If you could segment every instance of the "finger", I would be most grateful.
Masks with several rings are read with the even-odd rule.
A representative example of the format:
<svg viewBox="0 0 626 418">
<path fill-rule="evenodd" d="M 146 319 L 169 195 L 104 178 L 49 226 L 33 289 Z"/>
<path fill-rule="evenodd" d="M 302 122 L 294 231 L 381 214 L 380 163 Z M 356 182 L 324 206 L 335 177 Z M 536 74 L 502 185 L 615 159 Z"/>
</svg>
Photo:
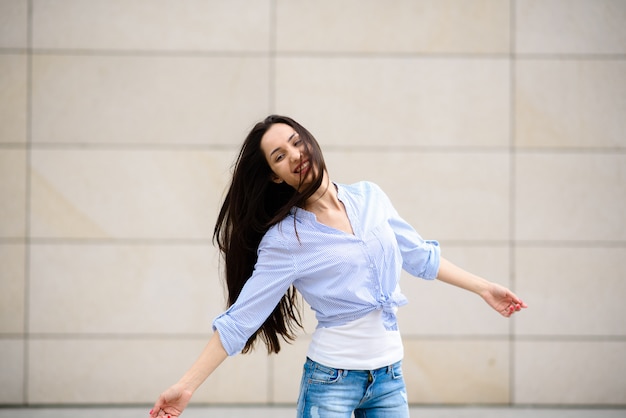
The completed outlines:
<svg viewBox="0 0 626 418">
<path fill-rule="evenodd" d="M 526 303 L 525 304 L 522 300 L 518 300 L 520 301 L 515 302 L 515 306 L 518 311 L 524 308 L 526 308 L 528 307 Z"/>
<path fill-rule="evenodd" d="M 517 304 L 510 304 L 504 310 L 503 315 L 508 318 L 512 316 L 516 311 L 520 310 Z"/>
<path fill-rule="evenodd" d="M 157 402 L 149 412 L 149 416 L 152 418 L 153 418 L 157 417 L 160 410 L 161 410 L 158 402 Z"/>
<path fill-rule="evenodd" d="M 518 297 L 516 295 L 512 294 L 512 300 L 515 304 L 520 305 L 521 308 L 526 308 L 527 306 L 523 300 L 522 300 Z"/>
<path fill-rule="evenodd" d="M 160 395 L 158 399 L 149 413 L 149 416 L 153 418 L 161 416 L 165 415 L 164 414 L 163 408 L 164 404 L 164 400 L 162 396 L 161 397 Z"/>
</svg>

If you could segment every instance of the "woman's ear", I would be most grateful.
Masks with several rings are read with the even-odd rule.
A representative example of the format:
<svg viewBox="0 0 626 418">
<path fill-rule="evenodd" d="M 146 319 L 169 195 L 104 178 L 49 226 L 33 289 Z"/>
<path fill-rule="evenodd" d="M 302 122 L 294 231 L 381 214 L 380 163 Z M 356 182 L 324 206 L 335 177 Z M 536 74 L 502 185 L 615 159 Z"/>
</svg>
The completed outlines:
<svg viewBox="0 0 626 418">
<path fill-rule="evenodd" d="M 284 180 L 280 178 L 274 173 L 272 173 L 271 176 L 271 180 L 275 183 L 279 184 L 283 182 Z"/>
</svg>

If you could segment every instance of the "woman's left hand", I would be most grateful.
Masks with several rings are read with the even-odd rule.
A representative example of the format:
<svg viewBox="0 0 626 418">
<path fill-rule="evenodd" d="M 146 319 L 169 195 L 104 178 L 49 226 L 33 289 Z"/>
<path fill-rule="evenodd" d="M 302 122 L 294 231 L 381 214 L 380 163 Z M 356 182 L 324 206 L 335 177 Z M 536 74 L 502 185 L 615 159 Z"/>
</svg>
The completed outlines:
<svg viewBox="0 0 626 418">
<path fill-rule="evenodd" d="M 151 418 L 156 418 L 160 417 L 169 418 L 176 418 L 180 416 L 188 404 L 192 396 L 192 391 L 184 390 L 180 385 L 176 384 L 165 391 L 161 394 L 149 414 Z"/>
<path fill-rule="evenodd" d="M 485 291 L 480 294 L 486 302 L 495 310 L 505 317 L 509 317 L 516 312 L 528 307 L 524 302 L 508 289 L 495 283 L 490 283 Z"/>
</svg>

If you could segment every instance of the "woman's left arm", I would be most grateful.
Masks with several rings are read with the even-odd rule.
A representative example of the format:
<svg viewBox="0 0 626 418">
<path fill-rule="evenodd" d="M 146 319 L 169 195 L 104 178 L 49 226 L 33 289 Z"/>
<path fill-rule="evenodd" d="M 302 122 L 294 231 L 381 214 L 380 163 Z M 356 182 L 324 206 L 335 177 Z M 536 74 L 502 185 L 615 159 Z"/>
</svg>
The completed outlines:
<svg viewBox="0 0 626 418">
<path fill-rule="evenodd" d="M 444 282 L 475 293 L 482 297 L 490 306 L 502 315 L 508 318 L 514 313 L 528 306 L 512 292 L 508 289 L 500 285 L 490 282 L 485 279 L 466 271 L 450 262 L 441 256 L 437 279 Z"/>
</svg>

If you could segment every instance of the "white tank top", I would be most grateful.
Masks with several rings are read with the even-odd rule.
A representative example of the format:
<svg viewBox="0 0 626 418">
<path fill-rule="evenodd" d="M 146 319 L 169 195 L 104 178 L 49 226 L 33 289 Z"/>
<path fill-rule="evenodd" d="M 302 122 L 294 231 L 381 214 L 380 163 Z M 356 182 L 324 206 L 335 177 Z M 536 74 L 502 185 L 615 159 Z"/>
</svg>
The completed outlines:
<svg viewBox="0 0 626 418">
<path fill-rule="evenodd" d="M 325 328 L 319 328 L 314 331 L 307 355 L 311 359 L 326 366 L 338 369 L 351 370 L 373 370 L 396 363 L 403 359 L 403 345 L 399 331 L 389 331 L 384 328 L 381 310 L 375 310 L 364 317 L 340 326 Z"/>
</svg>

